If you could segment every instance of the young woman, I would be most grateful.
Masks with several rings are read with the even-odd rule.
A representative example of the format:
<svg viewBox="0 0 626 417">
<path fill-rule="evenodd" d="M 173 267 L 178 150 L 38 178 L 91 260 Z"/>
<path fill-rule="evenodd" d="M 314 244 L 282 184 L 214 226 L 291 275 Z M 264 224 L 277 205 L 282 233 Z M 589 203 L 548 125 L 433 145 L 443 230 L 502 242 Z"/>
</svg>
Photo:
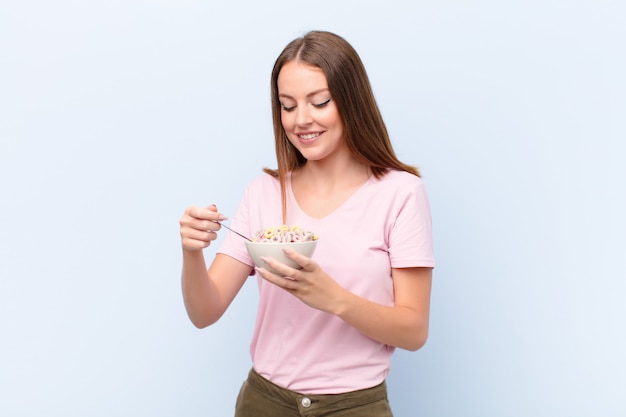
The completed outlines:
<svg viewBox="0 0 626 417">
<path fill-rule="evenodd" d="M 259 305 L 251 347 L 253 367 L 237 398 L 236 417 L 271 417 L 311 415 L 338 416 L 392 416 L 384 386 L 394 348 L 417 350 L 427 341 L 433 258 L 430 211 L 426 191 L 417 169 L 397 160 L 363 65 L 356 51 L 342 38 L 329 32 L 313 31 L 291 42 L 278 57 L 271 76 L 272 106 L 278 169 L 268 170 L 249 184 L 230 226 L 251 236 L 261 229 L 282 224 L 299 225 L 321 236 L 312 259 L 291 252 L 286 255 L 303 267 L 298 270 L 272 260 L 266 262 L 280 274 L 254 267 L 241 237 L 228 233 L 207 271 L 202 249 L 209 246 L 222 226 L 217 222 L 227 219 L 215 206 L 188 208 L 180 221 L 183 252 L 182 288 L 188 315 L 195 326 L 202 328 L 219 320 L 249 275 L 256 274 L 259 287 Z"/>
</svg>

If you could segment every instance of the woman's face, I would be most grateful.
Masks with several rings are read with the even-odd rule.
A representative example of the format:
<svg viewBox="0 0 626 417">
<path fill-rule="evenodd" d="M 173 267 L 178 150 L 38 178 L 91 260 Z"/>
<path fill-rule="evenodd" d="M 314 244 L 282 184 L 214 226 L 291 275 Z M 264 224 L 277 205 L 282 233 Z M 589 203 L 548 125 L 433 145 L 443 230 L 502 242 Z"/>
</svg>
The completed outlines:
<svg viewBox="0 0 626 417">
<path fill-rule="evenodd" d="M 290 61 L 281 68 L 277 81 L 278 95 L 281 106 L 281 117 L 282 125 L 290 142 L 298 149 L 307 160 L 312 161 L 321 160 L 341 150 L 347 151 L 343 137 L 343 128 L 341 119 L 336 106 L 328 89 L 327 81 L 323 71 L 319 68 L 295 61 Z"/>
</svg>

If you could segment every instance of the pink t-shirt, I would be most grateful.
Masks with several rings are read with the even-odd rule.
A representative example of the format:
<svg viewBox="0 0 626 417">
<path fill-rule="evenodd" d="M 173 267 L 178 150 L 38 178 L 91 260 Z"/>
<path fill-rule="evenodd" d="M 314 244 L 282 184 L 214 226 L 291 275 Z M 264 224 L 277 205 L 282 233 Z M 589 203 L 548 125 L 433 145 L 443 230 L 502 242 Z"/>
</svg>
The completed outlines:
<svg viewBox="0 0 626 417">
<path fill-rule="evenodd" d="M 321 219 L 312 218 L 301 210 L 287 181 L 287 224 L 291 226 L 296 224 L 320 236 L 313 258 L 323 270 L 349 291 L 382 305 L 394 305 L 394 300 L 391 268 L 414 267 L 434 267 L 430 209 L 424 184 L 420 178 L 402 171 L 390 171 L 380 179 L 372 177 L 335 211 Z M 372 387 L 382 382 L 388 374 L 393 347 L 378 342 L 366 336 L 336 316 L 311 308 L 287 292 L 258 277 L 259 299 L 257 319 L 250 348 L 254 370 L 279 386 L 298 392 L 310 394 L 334 394 Z M 250 236 L 263 228 L 282 225 L 280 186 L 277 179 L 265 174 L 250 183 L 231 224 L 234 229 Z M 241 237 L 228 233 L 218 251 L 249 265 L 253 265 Z"/>
</svg>

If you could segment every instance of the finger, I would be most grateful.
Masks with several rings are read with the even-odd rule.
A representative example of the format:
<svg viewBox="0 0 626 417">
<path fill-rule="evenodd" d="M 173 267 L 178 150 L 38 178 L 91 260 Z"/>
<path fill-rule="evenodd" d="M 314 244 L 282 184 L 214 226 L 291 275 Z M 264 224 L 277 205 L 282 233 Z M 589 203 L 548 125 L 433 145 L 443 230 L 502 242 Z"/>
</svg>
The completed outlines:
<svg viewBox="0 0 626 417">
<path fill-rule="evenodd" d="M 214 232 L 218 231 L 221 227 L 220 223 L 209 220 L 202 220 L 186 215 L 180 220 L 181 232 L 186 229 L 202 231 L 207 232 Z"/>
<path fill-rule="evenodd" d="M 280 276 L 285 277 L 291 277 L 292 281 L 294 276 L 298 271 L 298 270 L 277 261 L 272 258 L 261 256 L 260 259 L 266 264 L 273 269 L 278 272 Z"/>
<path fill-rule="evenodd" d="M 217 233 L 214 231 L 209 231 L 196 228 L 191 226 L 187 224 L 181 226 L 180 232 L 183 248 L 191 250 L 195 250 L 205 248 L 209 246 L 211 242 L 217 239 Z"/>
<path fill-rule="evenodd" d="M 182 232 L 184 238 L 193 240 L 206 242 L 210 242 L 216 239 L 217 235 L 215 231 L 211 231 L 201 230 L 189 228 Z"/>
<path fill-rule="evenodd" d="M 193 250 L 203 249 L 209 246 L 214 239 L 209 236 L 209 233 L 205 232 L 189 231 L 185 231 L 187 232 L 181 233 L 181 237 L 182 245 L 184 249 Z"/>
<path fill-rule="evenodd" d="M 255 267 L 256 272 L 264 279 L 288 291 L 292 292 L 297 290 L 298 283 L 291 278 L 287 277 L 283 277 L 274 273 L 273 273 L 266 269 L 258 267 Z"/>
<path fill-rule="evenodd" d="M 221 221 L 228 220 L 228 217 L 218 211 L 217 206 L 214 204 L 212 204 L 206 208 L 211 211 L 212 211 L 217 214 L 217 219 L 213 219 L 211 220 L 217 221 Z"/>
<path fill-rule="evenodd" d="M 212 232 L 216 232 L 220 230 L 222 225 L 218 222 L 209 220 L 204 220 L 198 223 L 197 224 L 197 229 Z"/>
<path fill-rule="evenodd" d="M 187 239 L 186 238 L 182 240 L 182 245 L 183 249 L 192 251 L 199 250 L 206 248 L 210 245 L 210 242 L 200 241 L 199 240 Z"/>
<path fill-rule="evenodd" d="M 294 261 L 301 266 L 304 271 L 310 272 L 314 271 L 317 265 L 312 259 L 307 257 L 288 248 L 284 248 L 283 253 L 289 258 Z"/>
<path fill-rule="evenodd" d="M 192 218 L 203 220 L 207 220 L 217 222 L 229 219 L 223 214 L 218 212 L 216 205 L 212 205 L 208 207 L 202 207 L 194 206 L 190 207 L 186 210 L 186 214 Z"/>
</svg>

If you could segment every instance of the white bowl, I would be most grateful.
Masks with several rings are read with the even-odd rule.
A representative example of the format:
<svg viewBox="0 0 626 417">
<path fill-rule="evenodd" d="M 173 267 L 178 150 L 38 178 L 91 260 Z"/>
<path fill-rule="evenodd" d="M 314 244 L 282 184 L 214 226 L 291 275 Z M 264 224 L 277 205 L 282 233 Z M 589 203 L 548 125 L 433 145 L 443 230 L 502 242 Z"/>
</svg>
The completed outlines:
<svg viewBox="0 0 626 417">
<path fill-rule="evenodd" d="M 288 248 L 307 257 L 311 257 L 314 252 L 317 243 L 317 239 L 312 241 L 284 243 L 260 242 L 253 242 L 247 241 L 245 242 L 247 250 L 253 261 L 257 267 L 263 268 L 275 273 L 279 274 L 279 272 L 273 269 L 260 259 L 261 256 L 273 259 L 294 268 L 301 269 L 300 265 L 290 259 L 284 254 L 283 249 Z"/>
</svg>

